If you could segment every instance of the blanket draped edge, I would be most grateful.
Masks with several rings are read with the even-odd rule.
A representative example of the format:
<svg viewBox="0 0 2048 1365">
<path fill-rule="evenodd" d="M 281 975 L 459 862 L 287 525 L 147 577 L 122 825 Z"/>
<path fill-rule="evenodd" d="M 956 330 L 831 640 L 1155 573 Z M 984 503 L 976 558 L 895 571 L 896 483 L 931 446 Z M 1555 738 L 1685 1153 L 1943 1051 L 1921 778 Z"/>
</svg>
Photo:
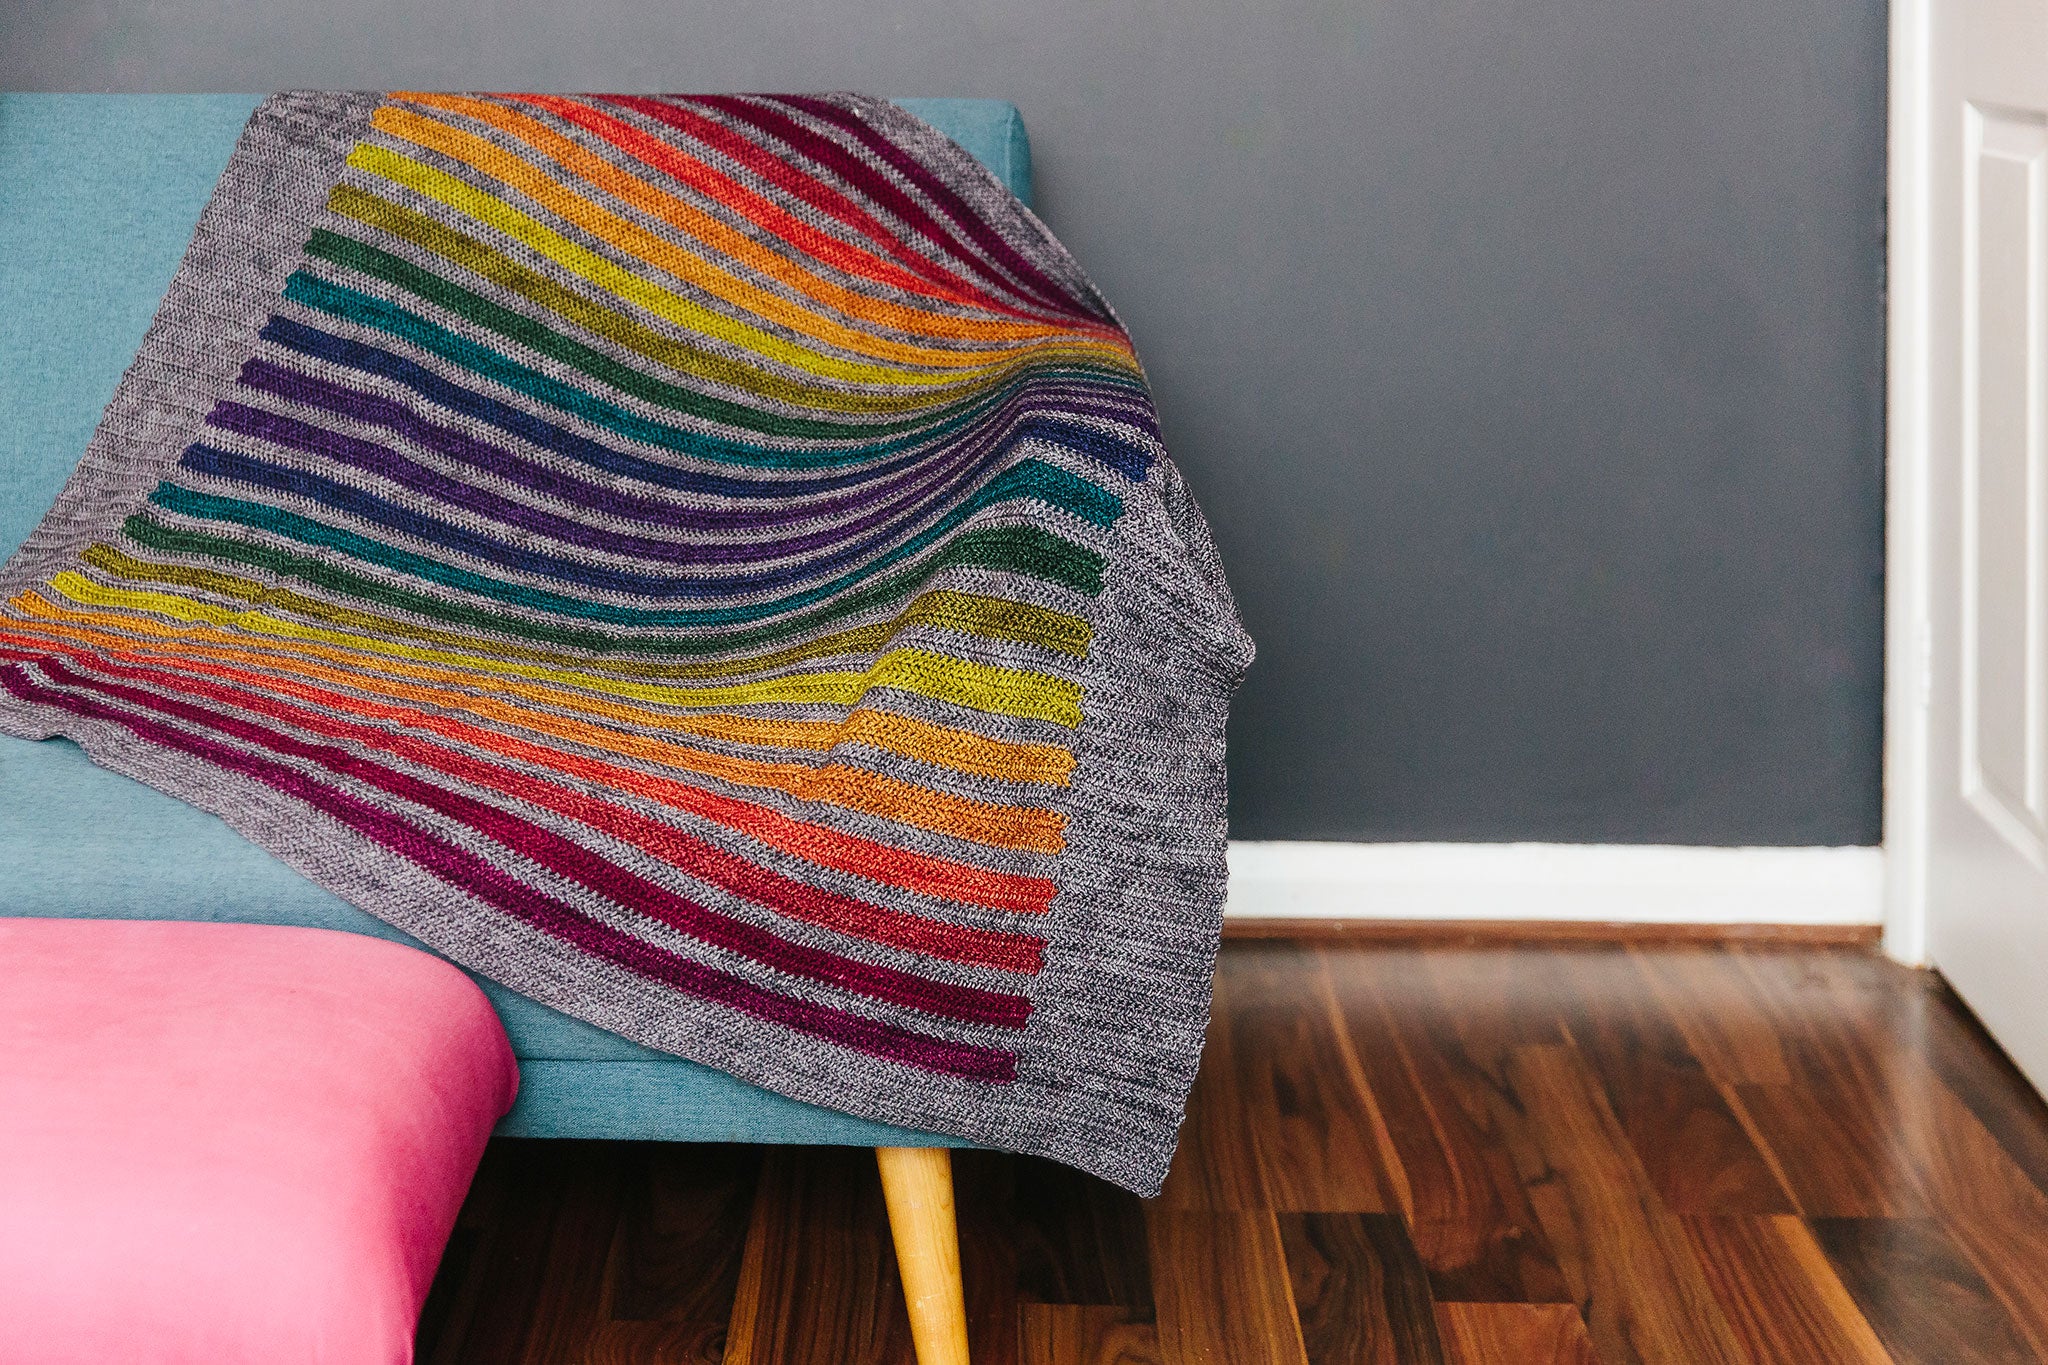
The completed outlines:
<svg viewBox="0 0 2048 1365">
<path fill-rule="evenodd" d="M 145 340 L 56 507 L 0 573 L 0 733 L 74 739 L 99 763 L 211 812 L 302 873 L 458 962 L 573 1016 L 806 1102 L 1070 1163 L 1144 1194 L 1163 1182 L 1204 1038 L 1225 883 L 1224 718 L 1251 655 L 1204 520 L 1163 449 L 1143 375 L 1121 324 L 1063 247 L 973 158 L 902 108 L 864 96 L 594 97 L 296 92 L 271 97 L 252 115 Z"/>
</svg>

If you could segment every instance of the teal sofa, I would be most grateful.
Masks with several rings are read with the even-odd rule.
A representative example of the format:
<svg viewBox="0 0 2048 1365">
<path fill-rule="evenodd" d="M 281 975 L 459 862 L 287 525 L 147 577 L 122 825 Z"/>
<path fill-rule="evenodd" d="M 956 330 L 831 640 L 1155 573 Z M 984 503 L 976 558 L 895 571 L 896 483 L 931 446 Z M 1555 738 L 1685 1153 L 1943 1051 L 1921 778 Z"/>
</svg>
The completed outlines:
<svg viewBox="0 0 2048 1365">
<path fill-rule="evenodd" d="M 13 552 L 52 504 L 137 347 L 256 96 L 136 96 L 0 94 L 0 559 Z M 233 921 L 318 926 L 413 943 L 413 939 L 303 879 L 208 814 L 94 765 L 68 741 L 32 743 L 0 736 L 0 915 Z M 498 1131 L 514 1136 L 916 1147 L 967 1145 L 956 1139 L 892 1127 L 792 1101 L 707 1068 L 631 1043 L 484 980 L 520 1063 L 520 1096 Z M 991 168 L 1028 204 L 1031 193 L 1029 149 L 1019 111 L 1001 100 L 903 100 Z"/>
</svg>

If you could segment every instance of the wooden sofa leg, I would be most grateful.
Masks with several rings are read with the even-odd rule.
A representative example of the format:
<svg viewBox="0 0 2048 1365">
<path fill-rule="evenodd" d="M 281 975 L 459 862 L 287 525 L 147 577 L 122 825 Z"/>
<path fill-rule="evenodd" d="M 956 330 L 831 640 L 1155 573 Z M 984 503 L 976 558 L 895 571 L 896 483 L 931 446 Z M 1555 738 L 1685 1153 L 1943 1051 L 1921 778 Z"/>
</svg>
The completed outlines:
<svg viewBox="0 0 2048 1365">
<path fill-rule="evenodd" d="M 876 1153 L 902 1280 L 918 1365 L 968 1365 L 969 1354 L 950 1156 L 948 1148 L 883 1148 Z"/>
</svg>

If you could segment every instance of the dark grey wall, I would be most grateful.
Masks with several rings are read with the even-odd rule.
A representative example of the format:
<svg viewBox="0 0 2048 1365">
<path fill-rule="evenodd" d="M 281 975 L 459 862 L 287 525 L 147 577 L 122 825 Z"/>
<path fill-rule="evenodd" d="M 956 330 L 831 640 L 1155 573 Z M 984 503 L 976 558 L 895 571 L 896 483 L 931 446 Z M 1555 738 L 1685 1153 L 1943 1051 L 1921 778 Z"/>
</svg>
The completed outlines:
<svg viewBox="0 0 2048 1365">
<path fill-rule="evenodd" d="M 1877 0 L 1347 0 L 1101 4 L 1007 0 L 612 0 L 130 0 L 96 3 L 0 3 L 0 88 L 234 91 L 308 85 L 670 90 L 859 88 L 889 94 L 1009 96 L 1034 134 L 1041 207 L 1121 310 L 1151 370 L 1170 443 L 1209 510 L 1261 657 L 1240 697 L 1233 736 L 1234 832 L 1242 836 L 1868 844 L 1879 835 L 1883 5 Z"/>
</svg>

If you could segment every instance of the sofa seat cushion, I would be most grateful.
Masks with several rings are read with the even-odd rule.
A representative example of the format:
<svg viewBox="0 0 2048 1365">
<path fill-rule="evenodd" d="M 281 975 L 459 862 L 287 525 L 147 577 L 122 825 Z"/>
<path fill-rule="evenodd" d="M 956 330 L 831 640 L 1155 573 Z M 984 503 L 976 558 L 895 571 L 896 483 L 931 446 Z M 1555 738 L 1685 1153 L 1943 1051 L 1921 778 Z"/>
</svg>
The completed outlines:
<svg viewBox="0 0 2048 1365">
<path fill-rule="evenodd" d="M 419 947 L 418 941 L 318 886 L 245 839 L 217 817 L 91 762 L 79 746 L 64 740 L 32 742 L 0 735 L 0 917 L 20 916 L 187 920 L 278 924 L 347 931 Z M 663 1054 L 568 1016 L 479 977 L 520 1058 L 651 1061 Z"/>
<path fill-rule="evenodd" d="M 8 1359 L 58 1362 L 378 1362 L 408 1361 L 417 1315 L 490 1131 L 513 1100 L 518 1075 L 505 1036 L 484 996 L 464 974 L 432 955 L 359 935 L 280 926 L 0 919 L 0 1315 Z"/>
</svg>

